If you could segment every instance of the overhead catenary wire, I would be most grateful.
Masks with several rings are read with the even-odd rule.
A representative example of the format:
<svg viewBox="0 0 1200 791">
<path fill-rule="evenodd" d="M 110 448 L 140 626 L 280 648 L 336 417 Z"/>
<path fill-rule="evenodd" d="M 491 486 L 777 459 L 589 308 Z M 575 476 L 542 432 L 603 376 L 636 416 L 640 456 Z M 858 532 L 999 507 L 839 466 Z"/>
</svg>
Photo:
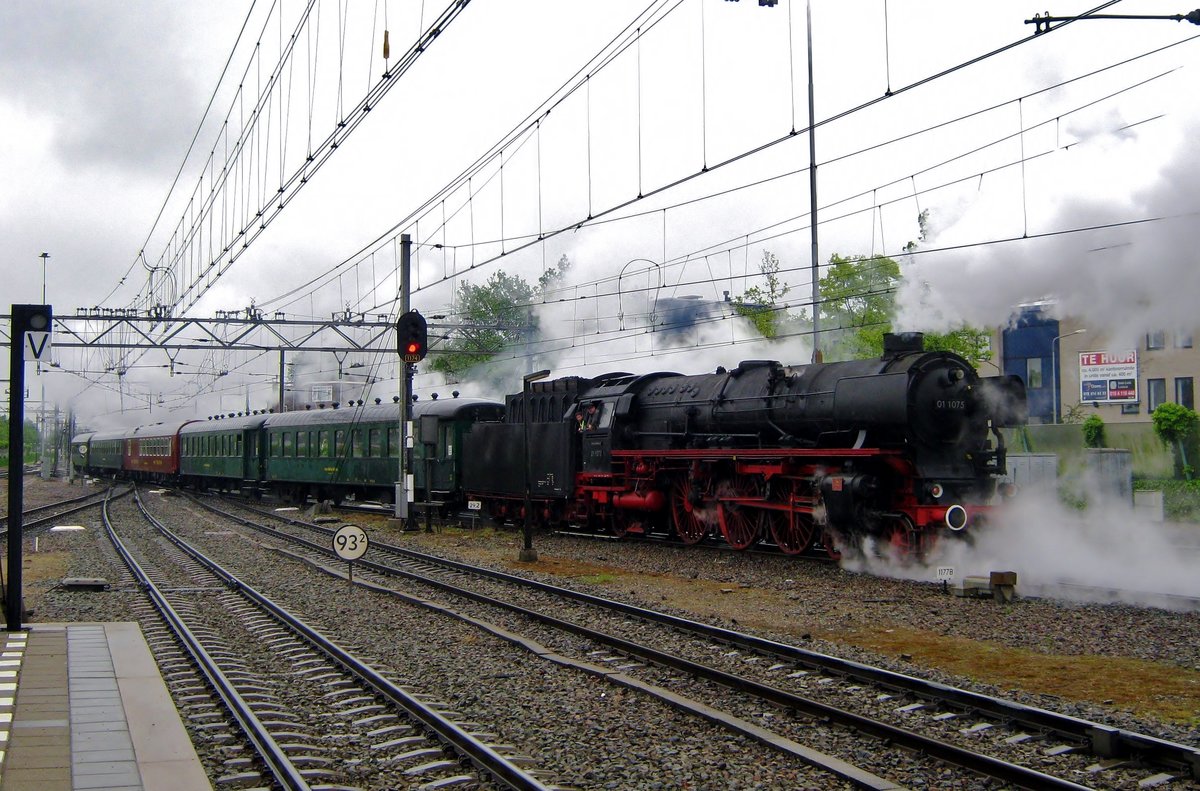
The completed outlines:
<svg viewBox="0 0 1200 791">
<path fill-rule="evenodd" d="M 507 256 L 562 233 L 587 225 L 591 225 L 609 220 L 609 215 L 619 212 L 642 199 L 666 192 L 701 175 L 703 171 L 698 171 L 666 184 L 660 186 L 648 192 L 644 192 L 639 188 L 639 198 L 627 200 L 598 211 L 589 208 L 588 217 L 574 221 L 564 222 L 558 229 L 540 230 L 536 238 L 526 237 L 523 242 L 514 247 L 506 247 L 503 255 Z M 815 126 L 819 127 L 863 109 L 892 96 L 899 94 L 970 65 L 974 64 L 1033 39 L 1032 35 L 998 48 L 965 62 L 892 91 L 888 96 L 878 97 L 818 122 Z M 724 161 L 707 168 L 711 171 L 747 158 L 790 139 L 790 134 L 730 157 Z M 496 263 L 501 257 L 495 256 L 480 260 L 476 260 L 474 250 L 487 242 L 472 239 L 472 261 L 468 271 L 473 271 L 481 267 Z M 315 286 L 321 281 L 322 277 L 318 277 L 270 301 L 273 304 Z M 368 250 L 388 235 L 384 234 L 333 268 L 337 269 L 352 264 Z M 1058 86 L 1102 72 L 1120 64 L 1114 64 L 1075 78 L 1057 83 Z M 439 193 L 439 200 L 444 200 L 448 190 L 452 188 L 455 182 L 453 181 Z M 488 160 L 488 154 L 479 159 L 474 167 L 474 173 Z M 1139 57 L 1147 56 L 1184 42 L 1177 43 L 1158 48 Z M 468 194 L 468 199 L 472 204 L 480 189 L 471 189 Z M 398 228 L 404 227 L 405 220 L 393 227 L 389 233 L 395 232 Z M 456 272 L 449 275 L 448 279 L 455 279 L 465 273 Z M 1056 86 L 1052 86 L 1026 95 L 1035 95 L 1051 89 Z M 948 121 L 941 124 L 929 127 L 930 130 L 952 122 Z M 853 155 L 848 154 L 829 161 L 832 162 Z M 919 130 L 905 137 L 907 138 L 927 130 Z M 492 148 L 493 152 L 503 147 L 501 143 Z M 418 214 L 420 210 L 409 215 L 409 221 Z M 595 73 L 595 69 L 587 71 L 588 78 Z M 1112 4 L 1108 3 L 1096 8 L 1097 10 Z M 520 127 L 504 139 L 507 141 Z M 619 214 L 620 218 L 633 215 Z M 661 211 L 657 208 L 649 211 Z M 1129 62 L 1132 58 L 1121 63 Z M 430 286 L 437 284 L 431 282 Z M 508 241 L 514 241 L 511 237 Z"/>
<path fill-rule="evenodd" d="M 947 164 L 1018 136 L 1019 132 L 1005 134 L 962 152 L 954 153 L 939 161 L 906 176 L 830 202 L 821 208 L 827 210 L 876 192 L 880 189 L 898 184 L 902 181 L 911 182 L 913 188 L 909 193 L 909 198 L 919 200 L 920 194 L 931 193 L 960 182 L 982 177 L 985 173 L 994 172 L 1017 164 L 1021 165 L 1032 157 L 1019 157 L 1016 161 L 998 165 L 986 171 L 972 174 L 921 189 L 916 188 L 915 176 L 933 171 Z M 1170 73 L 1162 72 L 1109 92 L 1098 98 L 1084 102 L 1064 111 L 1059 110 L 1053 118 L 1028 127 L 1032 129 L 1047 123 L 1056 122 L 1063 117 L 1093 106 L 1105 100 L 1147 84 Z M 669 208 L 675 208 L 733 192 L 804 172 L 805 167 L 793 171 L 673 204 Z M 801 218 L 807 215 L 801 214 L 757 229 L 745 236 L 755 235 L 755 242 L 760 243 L 776 238 L 781 234 L 762 236 L 770 227 L 777 227 Z M 882 202 L 873 197 L 871 205 L 867 208 L 826 218 L 823 222 L 834 222 L 864 211 L 877 211 L 887 204 L 898 202 L 901 198 Z M 1022 97 L 1017 97 L 955 118 L 926 128 L 931 129 L 941 128 L 955 120 L 974 117 L 982 113 L 1001 108 Z M 665 210 L 661 208 L 612 218 L 597 219 L 594 224 L 617 222 L 630 217 L 642 216 L 661 212 L 665 222 Z M 700 255 L 710 251 L 722 249 L 726 243 L 719 242 L 705 248 L 692 250 L 686 255 Z M 496 240 L 476 240 L 472 247 L 492 244 Z M 916 132 L 891 138 L 895 141 L 911 138 Z M 844 159 L 854 156 L 854 151 L 836 158 Z M 785 232 L 792 233 L 806 230 L 808 226 Z M 886 145 L 888 141 L 872 145 L 871 149 Z M 1025 96 L 1052 90 L 1052 86 Z M 1044 156 L 1056 149 L 1035 155 L 1033 158 Z M 369 312 L 376 312 L 381 306 L 377 305 L 370 308 Z M 747 237 L 746 244 L 737 246 L 747 249 L 749 242 Z M 599 282 L 610 281 L 616 278 L 608 277 Z M 1064 83 L 1074 82 L 1080 78 L 1072 78 Z M 665 225 L 663 231 L 665 243 Z M 663 254 L 666 261 L 665 248 Z"/>
<path fill-rule="evenodd" d="M 473 256 L 476 249 L 481 249 L 486 244 L 486 240 L 477 240 L 472 237 L 472 242 L 470 246 L 472 250 L 472 254 Z M 445 228 L 443 223 L 443 239 L 442 252 L 443 256 L 447 255 L 448 250 L 456 250 L 460 248 L 458 246 L 454 246 L 446 245 L 444 240 L 445 238 Z M 609 222 L 616 221 L 623 218 L 605 218 L 599 221 L 602 222 Z M 874 204 L 872 211 L 878 210 L 880 204 L 877 202 L 873 202 Z M 491 261 L 481 260 L 478 265 L 482 266 L 492 262 Z M 541 228 L 539 228 L 538 236 L 544 238 L 545 235 Z M 1028 159 L 1032 159 L 1023 155 L 1021 158 L 1021 162 L 1024 163 Z M 445 207 L 445 199 L 443 198 L 441 202 L 443 207 L 443 212 Z M 501 236 L 501 240 L 508 238 L 502 233 Z M 880 219 L 881 226 L 880 230 L 882 233 L 882 216 Z M 748 249 L 749 242 L 748 242 L 743 249 Z M 990 244 L 995 242 L 984 242 L 980 244 Z M 883 249 L 886 249 L 886 245 L 882 245 Z M 1024 123 L 1022 122 L 1021 126 L 1024 127 Z M 656 211 L 663 209 L 655 209 Z M 665 234 L 664 236 L 664 243 L 665 241 Z M 666 257 L 664 253 L 664 260 Z M 591 213 L 589 211 L 589 216 Z M 641 191 L 639 188 L 639 192 Z M 640 41 L 639 44 L 640 47 Z M 361 299 L 360 302 L 361 305 Z"/>
</svg>

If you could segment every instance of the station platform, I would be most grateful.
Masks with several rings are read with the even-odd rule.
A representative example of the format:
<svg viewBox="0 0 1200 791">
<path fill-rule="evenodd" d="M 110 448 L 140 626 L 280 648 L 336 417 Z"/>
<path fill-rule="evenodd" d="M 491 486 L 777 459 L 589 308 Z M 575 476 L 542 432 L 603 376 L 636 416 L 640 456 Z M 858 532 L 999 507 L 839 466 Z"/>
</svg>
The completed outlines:
<svg viewBox="0 0 1200 791">
<path fill-rule="evenodd" d="M 138 791 L 210 789 L 210 784 L 137 623 L 34 623 L 22 632 L 0 631 L 0 791 Z"/>
</svg>

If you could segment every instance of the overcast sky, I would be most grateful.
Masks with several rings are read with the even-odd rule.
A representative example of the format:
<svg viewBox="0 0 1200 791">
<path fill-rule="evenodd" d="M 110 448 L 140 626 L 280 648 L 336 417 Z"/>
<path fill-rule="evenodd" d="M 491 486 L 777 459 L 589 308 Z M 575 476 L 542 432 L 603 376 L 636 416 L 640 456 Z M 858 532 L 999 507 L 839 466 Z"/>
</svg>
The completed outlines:
<svg viewBox="0 0 1200 791">
<path fill-rule="evenodd" d="M 621 0 L 473 0 L 189 313 L 204 316 L 257 303 L 299 318 L 343 309 L 393 311 L 394 233 L 404 229 L 426 246 L 418 249 L 413 305 L 429 315 L 447 312 L 458 274 L 479 282 L 499 269 L 534 279 L 565 254 L 573 261 L 571 301 L 542 314 L 560 338 L 636 313 L 637 295 L 714 297 L 744 291 L 765 249 L 779 255 L 795 301 L 809 294 L 808 139 L 803 133 L 725 167 L 712 167 L 807 126 L 805 4 L 683 0 L 579 90 L 558 103 L 536 132 L 506 150 L 503 186 L 494 166 L 462 189 L 422 212 L 420 207 L 537 108 L 652 3 Z M 1120 345 L 1149 328 L 1193 324 L 1200 277 L 1194 235 L 1198 198 L 1195 24 L 1166 21 L 1085 21 L 1061 29 L 907 91 L 908 86 L 1031 35 L 1033 9 L 1009 3 L 897 0 L 851 3 L 813 2 L 816 116 L 832 120 L 817 131 L 821 254 L 895 254 L 918 237 L 917 214 L 929 211 L 928 236 L 904 266 L 916 289 L 904 295 L 904 324 L 920 330 L 960 320 L 997 326 L 1019 302 L 1049 297 Z M 207 163 L 268 10 L 245 2 L 53 2 L 10 0 L 0 5 L 0 242 L 5 304 L 40 301 L 45 251 L 47 299 L 61 315 L 89 306 L 125 307 L 142 293 L 148 273 L 135 260 L 171 260 L 173 232 Z M 352 2 L 349 20 L 338 20 L 335 3 L 321 2 L 319 37 L 344 24 L 349 50 L 341 78 L 348 107 L 381 72 L 382 27 L 388 26 L 392 64 L 443 7 L 435 0 Z M 332 130 L 333 111 L 298 109 L 311 79 L 303 58 L 291 70 L 285 172 L 307 138 L 321 140 Z M 783 350 L 721 349 L 722 339 L 745 339 L 723 327 L 700 355 L 636 363 L 688 372 L 763 354 L 799 363 L 808 358 L 800 342 Z M 114 391 L 60 374 L 46 381 L 54 396 L 100 416 L 114 410 Z M 661 351 L 633 334 L 552 364 L 632 369 L 620 356 Z M 650 196 L 604 217 L 643 216 L 580 228 L 484 264 L 535 236 L 630 202 L 640 193 Z M 291 0 L 267 25 L 263 53 L 289 36 L 302 4 Z M 185 393 L 192 385 L 151 370 L 134 388 L 146 393 Z M 1163 2 L 1126 0 L 1105 13 L 1176 14 L 1191 9 Z M 321 50 L 314 94 L 335 82 L 335 59 Z M 1067 16 L 1099 5 L 1066 0 L 1049 11 Z M 622 274 L 630 303 L 597 279 Z M 274 64 L 272 54 L 245 79 L 257 86 Z M 192 365 L 249 366 L 244 360 L 192 360 Z M 301 286 L 340 267 L 315 293 Z M 1062 231 L 1117 224 L 1105 230 L 1067 234 Z M 183 160 L 198 126 L 197 150 Z M 217 84 L 232 49 L 229 76 Z M 720 194 L 765 178 L 764 185 Z"/>
</svg>

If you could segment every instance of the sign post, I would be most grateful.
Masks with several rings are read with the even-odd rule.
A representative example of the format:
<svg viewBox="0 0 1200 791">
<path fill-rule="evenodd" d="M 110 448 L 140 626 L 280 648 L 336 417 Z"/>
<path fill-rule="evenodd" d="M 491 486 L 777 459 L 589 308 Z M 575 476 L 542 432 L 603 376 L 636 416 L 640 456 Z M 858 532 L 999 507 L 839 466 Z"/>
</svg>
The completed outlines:
<svg viewBox="0 0 1200 791">
<path fill-rule="evenodd" d="M 51 307 L 47 305 L 12 305 L 10 338 L 9 437 L 8 531 L 7 538 L 8 578 L 4 601 L 7 631 L 13 632 L 21 630 L 23 614 L 22 570 L 23 566 L 23 534 L 24 396 L 25 390 L 24 363 L 27 358 L 40 360 L 48 348 L 53 316 Z"/>
</svg>

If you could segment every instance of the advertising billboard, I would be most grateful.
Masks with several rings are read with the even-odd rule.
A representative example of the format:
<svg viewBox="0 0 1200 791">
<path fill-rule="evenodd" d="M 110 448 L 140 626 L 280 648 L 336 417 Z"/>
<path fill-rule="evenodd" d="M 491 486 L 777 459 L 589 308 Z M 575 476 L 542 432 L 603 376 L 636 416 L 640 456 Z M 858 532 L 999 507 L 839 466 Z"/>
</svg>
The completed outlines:
<svg viewBox="0 0 1200 791">
<path fill-rule="evenodd" d="M 1080 402 L 1105 403 L 1134 403 L 1138 401 L 1137 385 L 1138 381 L 1137 354 L 1135 350 L 1117 352 L 1083 352 L 1079 353 Z"/>
</svg>

